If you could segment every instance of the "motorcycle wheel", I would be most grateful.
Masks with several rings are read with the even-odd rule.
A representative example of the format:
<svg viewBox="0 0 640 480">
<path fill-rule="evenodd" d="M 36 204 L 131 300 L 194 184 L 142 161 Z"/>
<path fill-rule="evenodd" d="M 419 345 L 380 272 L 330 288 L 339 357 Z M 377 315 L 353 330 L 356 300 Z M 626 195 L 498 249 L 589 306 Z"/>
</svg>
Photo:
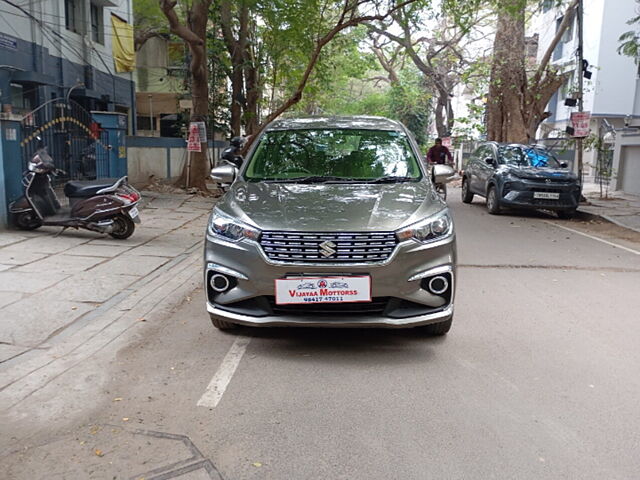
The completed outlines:
<svg viewBox="0 0 640 480">
<path fill-rule="evenodd" d="M 15 223 L 18 228 L 22 230 L 34 230 L 42 226 L 42 221 L 37 217 L 33 211 L 27 211 L 16 214 L 15 219 Z"/>
<path fill-rule="evenodd" d="M 114 223 L 113 227 L 113 231 L 109 235 L 116 239 L 125 239 L 131 236 L 134 232 L 135 228 L 135 224 L 132 219 L 128 216 L 123 214 L 119 214 L 112 218 Z"/>
</svg>

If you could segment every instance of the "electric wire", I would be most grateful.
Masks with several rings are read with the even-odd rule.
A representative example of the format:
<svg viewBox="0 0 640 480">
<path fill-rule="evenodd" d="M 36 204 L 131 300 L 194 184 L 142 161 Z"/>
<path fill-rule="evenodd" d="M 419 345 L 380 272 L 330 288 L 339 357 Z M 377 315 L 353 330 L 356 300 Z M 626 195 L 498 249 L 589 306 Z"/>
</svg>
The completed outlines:
<svg viewBox="0 0 640 480">
<path fill-rule="evenodd" d="M 57 22 L 46 20 L 41 20 L 40 22 L 47 25 L 54 27 L 62 27 L 67 28 L 63 22 Z M 0 13 L 11 15 L 21 18 L 29 17 L 27 15 L 9 11 L 9 10 L 0 9 Z M 56 15 L 43 12 L 38 12 L 43 15 L 61 19 L 66 19 L 65 16 Z M 104 31 L 101 33 L 105 36 L 114 37 L 118 36 L 108 31 Z M 78 22 L 90 27 L 91 27 L 90 22 Z M 18 33 L 18 38 L 22 38 L 21 37 Z M 89 31 L 89 29 L 86 30 Z M 73 31 L 74 30 L 68 30 Z"/>
<path fill-rule="evenodd" d="M 36 22 L 41 28 L 43 35 L 48 27 L 50 33 L 54 35 L 61 40 L 60 45 L 65 42 L 70 46 L 72 45 L 70 39 L 64 37 L 61 33 L 50 27 L 20 6 L 9 0 L 2 0 L 6 3 L 24 13 L 29 18 Z M 93 45 L 89 45 L 89 48 L 95 52 L 106 70 L 106 73 L 112 77 L 113 87 L 113 101 L 116 102 L 116 85 L 115 76 L 105 61 L 102 55 Z M 80 59 L 84 59 L 84 54 L 76 51 L 74 48 L 69 49 L 77 54 Z M 54 46 L 56 42 L 51 40 L 49 36 L 46 36 Z M 81 48 L 85 48 L 86 44 L 81 44 Z"/>
</svg>

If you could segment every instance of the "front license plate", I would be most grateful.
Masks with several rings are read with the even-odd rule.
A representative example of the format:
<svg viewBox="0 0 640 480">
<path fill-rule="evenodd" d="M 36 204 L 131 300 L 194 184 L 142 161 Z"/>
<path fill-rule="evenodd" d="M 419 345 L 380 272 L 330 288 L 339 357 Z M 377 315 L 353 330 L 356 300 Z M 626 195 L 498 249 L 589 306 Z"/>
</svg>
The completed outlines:
<svg viewBox="0 0 640 480">
<path fill-rule="evenodd" d="M 336 303 L 359 302 L 371 302 L 371 282 L 369 276 L 324 276 L 322 277 L 302 277 L 279 279 L 275 279 L 275 299 L 277 304 Z"/>
<path fill-rule="evenodd" d="M 138 207 L 134 207 L 130 209 L 129 212 L 128 212 L 131 218 L 134 219 L 139 216 L 139 212 L 137 208 Z"/>
<path fill-rule="evenodd" d="M 559 193 L 547 192 L 534 192 L 534 195 L 533 195 L 535 199 L 547 199 L 558 200 L 560 195 Z"/>
</svg>

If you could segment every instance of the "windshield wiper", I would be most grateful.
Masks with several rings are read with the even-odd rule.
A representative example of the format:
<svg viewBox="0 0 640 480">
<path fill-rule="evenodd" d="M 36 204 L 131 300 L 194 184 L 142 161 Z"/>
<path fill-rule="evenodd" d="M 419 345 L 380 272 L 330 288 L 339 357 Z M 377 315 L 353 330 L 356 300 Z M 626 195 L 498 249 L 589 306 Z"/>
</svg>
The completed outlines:
<svg viewBox="0 0 640 480">
<path fill-rule="evenodd" d="M 417 180 L 416 178 L 404 176 L 384 176 L 373 179 L 367 180 L 362 180 L 366 183 L 397 183 Z"/>
<path fill-rule="evenodd" d="M 333 176 L 326 176 L 313 175 L 304 177 L 282 178 L 266 179 L 263 181 L 273 183 L 323 183 L 339 181 L 350 180 L 343 177 Z"/>
</svg>

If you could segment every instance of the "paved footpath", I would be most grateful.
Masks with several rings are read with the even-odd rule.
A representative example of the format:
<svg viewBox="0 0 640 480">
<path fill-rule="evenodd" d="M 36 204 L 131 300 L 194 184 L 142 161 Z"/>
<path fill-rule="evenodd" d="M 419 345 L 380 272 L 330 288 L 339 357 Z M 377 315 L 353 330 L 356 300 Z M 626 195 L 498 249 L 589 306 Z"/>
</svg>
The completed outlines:
<svg viewBox="0 0 640 480">
<path fill-rule="evenodd" d="M 579 205 L 578 211 L 589 215 L 598 217 L 624 228 L 640 233 L 640 196 L 628 194 L 620 191 L 609 192 L 607 198 L 601 198 L 598 185 L 593 183 L 586 183 L 583 187 L 583 192 L 589 202 Z"/>
<path fill-rule="evenodd" d="M 168 311 L 186 298 L 200 281 L 203 233 L 213 200 L 198 196 L 144 192 L 141 219 L 133 236 L 126 240 L 117 240 L 93 232 L 69 230 L 57 236 L 58 228 L 43 228 L 32 232 L 10 230 L 0 231 L 0 393 L 0 407 L 10 408 L 45 385 L 58 375 L 99 350 L 146 317 L 160 311 Z"/>
</svg>

